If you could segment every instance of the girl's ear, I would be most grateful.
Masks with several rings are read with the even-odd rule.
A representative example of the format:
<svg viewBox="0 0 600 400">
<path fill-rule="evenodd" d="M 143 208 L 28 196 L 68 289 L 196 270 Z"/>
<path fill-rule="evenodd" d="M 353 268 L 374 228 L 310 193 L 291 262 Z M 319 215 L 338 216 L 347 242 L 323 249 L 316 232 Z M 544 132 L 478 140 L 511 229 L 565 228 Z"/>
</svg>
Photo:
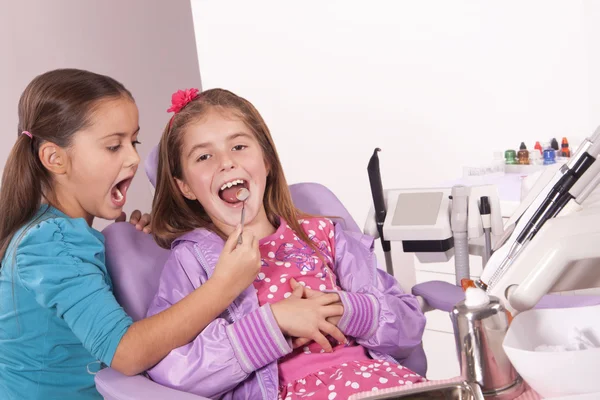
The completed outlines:
<svg viewBox="0 0 600 400">
<path fill-rule="evenodd" d="M 190 200 L 197 200 L 197 198 L 191 190 L 189 186 L 184 181 L 177 178 L 174 178 L 176 182 L 179 189 L 183 196 Z"/>
<path fill-rule="evenodd" d="M 51 142 L 44 142 L 40 147 L 38 154 L 39 157 L 43 166 L 51 172 L 55 174 L 60 175 L 67 173 L 68 153 L 62 148 L 58 146 Z"/>
</svg>

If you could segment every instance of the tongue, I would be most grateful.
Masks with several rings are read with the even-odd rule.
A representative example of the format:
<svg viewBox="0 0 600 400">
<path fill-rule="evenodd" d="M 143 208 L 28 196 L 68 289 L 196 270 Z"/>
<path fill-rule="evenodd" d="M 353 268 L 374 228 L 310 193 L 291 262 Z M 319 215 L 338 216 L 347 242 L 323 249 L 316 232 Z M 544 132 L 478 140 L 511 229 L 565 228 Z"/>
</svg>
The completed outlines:
<svg viewBox="0 0 600 400">
<path fill-rule="evenodd" d="M 233 203 L 234 204 L 239 202 L 239 201 L 236 196 L 237 193 L 240 188 L 241 187 L 236 185 L 229 188 L 224 189 L 221 193 L 221 196 L 223 200 L 229 203 Z"/>
</svg>

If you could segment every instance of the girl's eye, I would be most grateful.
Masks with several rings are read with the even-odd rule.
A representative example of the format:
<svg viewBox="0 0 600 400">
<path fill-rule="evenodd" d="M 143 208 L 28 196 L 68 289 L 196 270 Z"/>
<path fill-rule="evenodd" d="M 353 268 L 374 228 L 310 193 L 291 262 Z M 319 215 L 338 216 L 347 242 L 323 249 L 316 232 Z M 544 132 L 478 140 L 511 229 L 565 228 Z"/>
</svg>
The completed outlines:
<svg viewBox="0 0 600 400">
<path fill-rule="evenodd" d="M 203 161 L 208 160 L 211 156 L 207 154 L 202 154 L 204 155 L 199 156 L 197 160 L 198 161 Z"/>
<path fill-rule="evenodd" d="M 141 144 L 142 143 L 137 140 L 136 140 L 132 142 L 134 148 Z"/>
<path fill-rule="evenodd" d="M 233 147 L 234 152 L 235 151 L 239 151 L 244 149 L 248 147 L 245 145 L 237 145 Z"/>
<path fill-rule="evenodd" d="M 119 145 L 107 147 L 108 150 L 112 152 L 114 152 L 118 151 L 121 146 L 120 143 Z"/>
</svg>

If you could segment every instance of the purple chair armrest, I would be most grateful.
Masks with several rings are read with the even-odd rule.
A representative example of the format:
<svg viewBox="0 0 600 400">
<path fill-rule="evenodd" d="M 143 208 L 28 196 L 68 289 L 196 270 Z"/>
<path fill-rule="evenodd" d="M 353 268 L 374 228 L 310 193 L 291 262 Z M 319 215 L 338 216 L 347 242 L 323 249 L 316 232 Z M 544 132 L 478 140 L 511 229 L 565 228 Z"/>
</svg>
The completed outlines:
<svg viewBox="0 0 600 400">
<path fill-rule="evenodd" d="M 148 400 L 162 400 L 166 399 L 173 400 L 209 400 L 203 397 L 169 388 L 158 384 L 148 379 L 141 375 L 131 376 L 124 375 L 110 368 L 106 368 L 96 373 L 95 380 L 96 387 L 105 400 L 137 400 L 141 399 Z"/>
<path fill-rule="evenodd" d="M 464 299 L 464 293 L 461 287 L 442 281 L 429 281 L 413 286 L 412 291 L 413 295 L 422 297 L 429 306 L 435 309 L 444 311 L 451 312 L 455 304 Z"/>
<path fill-rule="evenodd" d="M 455 304 L 464 299 L 464 293 L 461 287 L 442 281 L 429 281 L 413 286 L 412 291 L 413 295 L 422 297 L 429 306 L 435 309 L 444 311 L 451 312 Z M 567 308 L 580 307 L 600 304 L 600 296 L 566 295 L 549 294 L 542 297 L 534 309 Z"/>
</svg>

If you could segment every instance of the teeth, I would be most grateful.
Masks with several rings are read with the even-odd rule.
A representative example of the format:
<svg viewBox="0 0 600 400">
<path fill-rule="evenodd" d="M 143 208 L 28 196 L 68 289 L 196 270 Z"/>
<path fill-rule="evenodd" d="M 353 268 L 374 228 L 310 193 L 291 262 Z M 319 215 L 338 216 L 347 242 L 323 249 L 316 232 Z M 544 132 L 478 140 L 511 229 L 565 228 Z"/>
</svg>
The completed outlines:
<svg viewBox="0 0 600 400">
<path fill-rule="evenodd" d="M 244 182 L 244 180 L 238 179 L 226 183 L 221 186 L 220 190 L 225 190 L 226 188 L 230 188 L 238 184 L 243 184 Z"/>
<path fill-rule="evenodd" d="M 124 196 L 123 195 L 119 189 L 120 188 L 116 188 L 116 195 L 117 195 L 116 197 L 117 201 L 121 201 L 122 200 Z"/>
</svg>

